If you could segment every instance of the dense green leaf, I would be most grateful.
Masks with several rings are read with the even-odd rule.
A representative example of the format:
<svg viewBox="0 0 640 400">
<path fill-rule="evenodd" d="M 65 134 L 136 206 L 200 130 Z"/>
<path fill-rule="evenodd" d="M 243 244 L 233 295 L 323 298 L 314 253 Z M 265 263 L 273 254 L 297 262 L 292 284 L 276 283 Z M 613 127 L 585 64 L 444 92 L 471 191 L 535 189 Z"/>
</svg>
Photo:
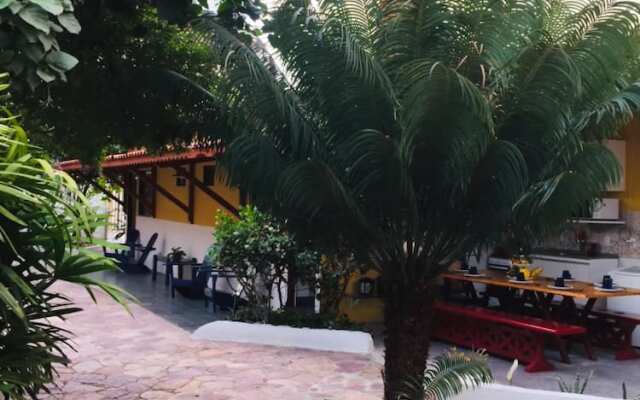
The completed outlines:
<svg viewBox="0 0 640 400">
<path fill-rule="evenodd" d="M 16 0 L 0 0 L 0 10 L 1 10 L 7 7 Z"/>
<path fill-rule="evenodd" d="M 75 34 L 79 33 L 81 30 L 80 24 L 76 18 L 73 13 L 65 13 L 58 16 L 58 22 L 69 32 Z"/>
<path fill-rule="evenodd" d="M 46 61 L 52 66 L 63 71 L 67 71 L 73 68 L 78 63 L 78 59 L 71 55 L 62 51 L 53 51 L 46 55 Z"/>
<path fill-rule="evenodd" d="M 51 29 L 49 22 L 49 14 L 44 10 L 40 7 L 35 5 L 29 5 L 21 10 L 19 13 L 20 18 L 35 28 L 45 33 L 49 34 Z"/>
<path fill-rule="evenodd" d="M 36 4 L 49 13 L 56 15 L 60 15 L 64 9 L 62 4 L 60 0 L 29 0 L 30 3 Z"/>
</svg>

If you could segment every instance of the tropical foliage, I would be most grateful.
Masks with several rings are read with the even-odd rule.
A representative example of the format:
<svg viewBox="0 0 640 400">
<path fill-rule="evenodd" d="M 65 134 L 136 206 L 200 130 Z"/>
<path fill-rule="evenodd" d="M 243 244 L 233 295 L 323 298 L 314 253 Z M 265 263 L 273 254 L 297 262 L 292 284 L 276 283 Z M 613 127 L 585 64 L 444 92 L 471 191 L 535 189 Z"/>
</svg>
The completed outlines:
<svg viewBox="0 0 640 400">
<path fill-rule="evenodd" d="M 44 86 L 34 92 L 14 93 L 13 100 L 24 115 L 34 142 L 49 149 L 52 154 L 62 158 L 79 157 L 86 161 L 97 161 L 104 151 L 117 151 L 141 145 L 156 147 L 166 144 L 188 142 L 195 132 L 216 128 L 207 124 L 203 116 L 214 110 L 206 99 L 171 75 L 176 71 L 199 85 L 212 89 L 210 82 L 215 76 L 215 54 L 205 46 L 194 43 L 197 38 L 188 28 L 169 23 L 160 17 L 155 8 L 132 3 L 106 2 L 88 1 L 77 7 L 76 14 L 83 27 L 82 34 L 61 39 L 62 46 L 80 60 L 68 83 Z"/>
<path fill-rule="evenodd" d="M 246 189 L 258 205 L 286 219 L 289 230 L 322 243 L 326 247 L 346 247 L 380 271 L 384 282 L 386 328 L 385 397 L 392 400 L 404 375 L 424 371 L 429 345 L 430 318 L 436 277 L 451 260 L 497 240 L 505 230 L 516 230 L 520 236 L 538 237 L 556 228 L 619 178 L 619 165 L 601 141 L 616 135 L 616 129 L 629 120 L 640 104 L 638 73 L 640 12 L 638 3 L 612 0 L 383 0 L 323 0 L 317 7 L 305 0 L 286 0 L 275 10 L 265 29 L 278 58 L 271 57 L 257 39 L 249 46 L 206 15 L 195 25 L 218 53 L 224 80 L 216 94 L 221 112 L 211 115 L 211 120 L 234 129 L 208 133 L 226 144 L 225 162 L 231 173 L 231 181 Z"/>
<path fill-rule="evenodd" d="M 464 391 L 489 383 L 493 382 L 493 376 L 488 366 L 486 353 L 478 352 L 467 354 L 452 350 L 429 361 L 422 377 L 406 380 L 405 388 L 397 398 L 399 400 L 444 400 L 452 398 Z"/>
<path fill-rule="evenodd" d="M 57 38 L 62 33 L 79 34 L 81 27 L 74 14 L 74 6 L 72 0 L 2 0 L 0 4 L 0 48 L 4 49 L 0 55 L 0 70 L 11 72 L 14 78 L 20 78 L 15 84 L 26 83 L 32 91 L 43 83 L 49 83 L 59 79 L 66 82 L 66 73 L 74 67 L 78 62 L 76 58 L 62 50 Z"/>
<path fill-rule="evenodd" d="M 296 282 L 295 278 L 305 276 L 309 270 L 312 277 L 317 271 L 319 256 L 315 252 L 301 248 L 293 236 L 289 235 L 274 218 L 252 206 L 241 208 L 239 219 L 220 211 L 217 217 L 214 235 L 214 242 L 209 251 L 209 257 L 216 266 L 232 269 L 242 289 L 241 292 L 247 299 L 251 310 L 255 315 L 249 318 L 254 320 L 267 321 L 271 307 L 271 300 L 276 292 L 280 305 L 285 305 L 282 285 L 293 286 Z M 292 298 L 287 298 L 287 305 L 293 305 Z"/>
<path fill-rule="evenodd" d="M 3 104 L 3 113 L 0 119 L 0 328 L 0 394 L 10 399 L 33 398 L 56 378 L 55 364 L 68 364 L 66 353 L 71 349 L 70 332 L 58 326 L 59 320 L 80 310 L 55 286 L 56 282 L 65 281 L 84 285 L 93 297 L 93 288 L 99 288 L 117 301 L 124 302 L 126 295 L 111 285 L 94 280 L 89 274 L 97 271 L 118 270 L 112 260 L 81 248 L 92 243 L 91 233 L 101 222 L 69 176 L 52 168 L 40 150 L 29 145 L 24 131 L 18 124 L 18 118 L 7 113 Z"/>
<path fill-rule="evenodd" d="M 34 91 L 15 91 L 13 101 L 20 112 L 27 117 L 25 121 L 32 141 L 49 149 L 57 158 L 80 158 L 90 163 L 100 159 L 104 152 L 119 152 L 131 147 L 143 146 L 152 149 L 168 144 L 180 146 L 191 143 L 194 135 L 200 132 L 225 129 L 210 123 L 206 116 L 215 110 L 209 98 L 196 86 L 185 83 L 186 80 L 215 92 L 217 63 L 215 55 L 206 44 L 198 42 L 198 38 L 185 22 L 203 13 L 204 0 L 197 4 L 190 0 L 115 0 L 111 1 L 88 0 L 75 3 L 75 15 L 83 29 L 79 35 L 56 35 L 60 47 L 77 59 L 68 83 L 54 82 L 39 87 Z M 261 8 L 260 2 L 249 0 L 225 0 L 218 3 L 218 12 L 206 11 L 213 18 L 236 33 L 250 28 L 239 15 L 259 16 Z M 22 54 L 19 49 L 9 48 L 9 52 Z M 0 31 L 7 24 L 0 17 Z M 57 2 L 61 0 L 36 1 L 36 3 Z M 16 84 L 22 82 L 21 76 L 16 76 Z"/>
</svg>

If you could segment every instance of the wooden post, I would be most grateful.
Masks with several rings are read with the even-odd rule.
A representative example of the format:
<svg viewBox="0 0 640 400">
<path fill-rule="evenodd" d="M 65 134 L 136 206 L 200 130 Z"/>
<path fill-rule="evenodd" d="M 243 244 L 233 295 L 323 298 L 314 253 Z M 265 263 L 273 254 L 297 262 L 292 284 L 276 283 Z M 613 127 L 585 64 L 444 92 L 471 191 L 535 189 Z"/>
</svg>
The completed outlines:
<svg viewBox="0 0 640 400">
<path fill-rule="evenodd" d="M 188 192 L 188 213 L 189 221 L 192 225 L 194 222 L 195 198 L 194 192 L 195 188 L 193 179 L 189 179 Z M 189 176 L 195 176 L 195 164 L 190 162 L 189 167 Z"/>
<path fill-rule="evenodd" d="M 153 218 L 156 218 L 156 212 L 157 202 L 156 197 L 157 195 L 155 187 L 152 187 L 153 192 L 151 202 L 151 211 Z M 151 171 L 151 178 L 155 184 L 156 186 L 157 184 L 157 166 L 152 166 Z"/>
<path fill-rule="evenodd" d="M 136 227 L 136 217 L 137 211 L 135 205 L 135 200 L 132 193 L 136 193 L 135 187 L 136 183 L 134 177 L 129 171 L 125 172 L 124 185 L 125 200 L 126 206 L 125 208 L 127 216 L 127 242 L 130 243 L 133 239 L 132 234 Z"/>
</svg>

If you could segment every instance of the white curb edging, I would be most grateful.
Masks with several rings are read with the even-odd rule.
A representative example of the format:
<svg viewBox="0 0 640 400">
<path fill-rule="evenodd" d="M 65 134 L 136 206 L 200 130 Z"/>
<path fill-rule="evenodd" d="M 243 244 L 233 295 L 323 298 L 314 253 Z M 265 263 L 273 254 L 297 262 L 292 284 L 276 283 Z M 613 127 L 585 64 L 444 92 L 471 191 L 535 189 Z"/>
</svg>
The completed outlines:
<svg viewBox="0 0 640 400">
<path fill-rule="evenodd" d="M 364 332 L 354 331 L 320 329 L 300 328 L 294 328 L 286 326 L 276 326 L 265 324 L 254 324 L 230 321 L 216 321 L 201 326 L 192 334 L 192 338 L 198 340 L 224 341 L 299 348 L 315 350 L 353 353 L 365 355 L 371 355 L 374 349 L 373 340 L 370 334 Z"/>
<path fill-rule="evenodd" d="M 613 399 L 587 395 L 583 395 L 572 393 L 566 393 L 523 388 L 515 386 L 509 386 L 497 384 L 489 384 L 476 389 L 465 392 L 455 398 L 455 400 L 546 400 L 611 400 Z"/>
</svg>

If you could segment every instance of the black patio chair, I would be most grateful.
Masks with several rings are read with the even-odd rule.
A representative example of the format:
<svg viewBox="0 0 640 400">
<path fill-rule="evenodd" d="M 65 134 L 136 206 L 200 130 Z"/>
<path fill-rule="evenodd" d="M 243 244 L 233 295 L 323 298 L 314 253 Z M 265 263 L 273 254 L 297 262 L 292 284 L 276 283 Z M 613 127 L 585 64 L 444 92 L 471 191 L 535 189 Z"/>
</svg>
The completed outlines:
<svg viewBox="0 0 640 400">
<path fill-rule="evenodd" d="M 158 238 L 158 234 L 154 232 L 151 236 L 147 244 L 142 250 L 140 256 L 136 258 L 135 253 L 135 247 L 129 252 L 125 254 L 121 254 L 116 257 L 120 264 L 121 269 L 128 273 L 146 273 L 150 271 L 145 265 L 146 260 L 152 251 L 155 250 L 154 245 Z"/>
<path fill-rule="evenodd" d="M 121 250 L 114 249 L 116 250 L 111 251 L 102 245 L 103 253 L 106 257 L 112 258 L 119 261 L 124 257 L 128 257 L 135 252 L 136 245 L 139 243 L 140 235 L 139 230 L 135 229 L 130 232 L 127 236 L 127 241 L 123 244 L 129 248 Z M 121 237 L 123 233 L 119 233 L 116 237 L 117 238 Z"/>
<path fill-rule="evenodd" d="M 171 293 L 171 297 L 175 299 L 175 290 L 179 291 L 184 297 L 200 299 L 205 298 L 205 289 L 209 280 L 212 275 L 213 268 L 209 266 L 205 266 L 201 264 L 191 264 L 191 279 L 183 279 L 180 277 L 175 277 L 173 271 L 173 266 L 177 264 L 170 264 L 168 274 Z"/>
</svg>

